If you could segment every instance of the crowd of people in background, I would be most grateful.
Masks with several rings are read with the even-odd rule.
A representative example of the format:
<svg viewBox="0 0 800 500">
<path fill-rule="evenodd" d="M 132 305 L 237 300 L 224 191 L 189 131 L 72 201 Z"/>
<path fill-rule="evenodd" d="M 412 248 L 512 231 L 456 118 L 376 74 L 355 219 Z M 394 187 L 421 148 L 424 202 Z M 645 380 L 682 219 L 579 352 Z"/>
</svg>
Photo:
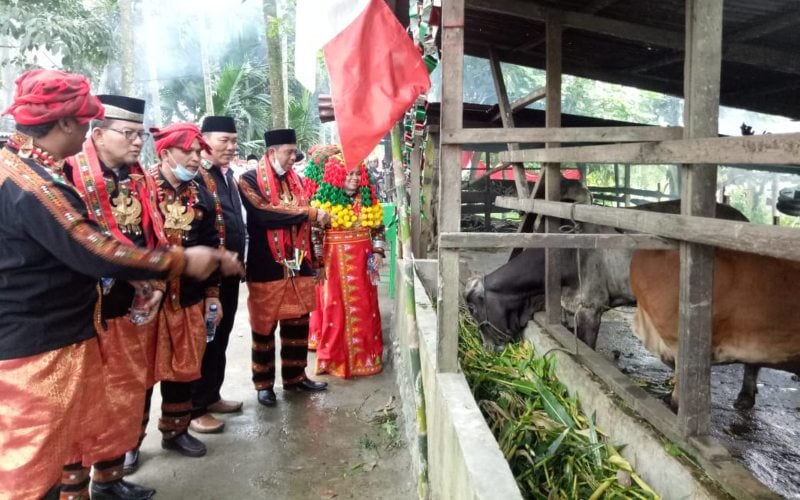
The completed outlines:
<svg viewBox="0 0 800 500">
<path fill-rule="evenodd" d="M 16 128 L 0 151 L 0 314 L 0 392 L 5 400 L 0 422 L 0 498 L 150 499 L 156 490 L 123 479 L 140 465 L 139 449 L 148 426 L 153 389 L 158 383 L 162 400 L 158 424 L 162 448 L 189 457 L 203 457 L 208 450 L 198 434 L 224 432 L 225 422 L 218 415 L 240 412 L 244 402 L 225 399 L 221 394 L 227 363 L 226 353 L 237 310 L 241 281 L 246 282 L 252 344 L 252 379 L 258 404 L 276 406 L 276 370 L 280 366 L 283 391 L 324 392 L 328 385 L 307 376 L 308 349 L 317 349 L 315 371 L 345 378 L 381 373 L 383 344 L 376 285 L 386 246 L 381 205 L 384 170 L 372 160 L 347 169 L 339 146 L 316 146 L 304 155 L 291 128 L 265 131 L 263 156 L 238 157 L 237 122 L 228 116 L 207 116 L 200 125 L 183 122 L 145 129 L 145 101 L 129 96 L 91 94 L 89 81 L 81 75 L 38 69 L 20 75 L 13 103 L 3 113 L 13 116 Z M 141 152 L 152 136 L 157 164 L 140 165 Z"/>
</svg>

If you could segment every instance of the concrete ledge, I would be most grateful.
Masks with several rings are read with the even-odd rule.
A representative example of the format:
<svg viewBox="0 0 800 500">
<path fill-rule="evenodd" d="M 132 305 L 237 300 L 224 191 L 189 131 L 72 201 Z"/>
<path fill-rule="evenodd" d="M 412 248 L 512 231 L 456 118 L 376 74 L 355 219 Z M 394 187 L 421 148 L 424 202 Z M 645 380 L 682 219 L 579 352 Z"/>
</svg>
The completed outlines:
<svg viewBox="0 0 800 500">
<path fill-rule="evenodd" d="M 428 468 L 430 497 L 436 499 L 522 499 L 521 495 L 508 465 L 476 404 L 462 373 L 436 373 L 437 318 L 425 288 L 415 272 L 415 297 L 421 367 L 425 396 L 428 445 Z M 398 360 L 397 370 L 407 425 L 413 455 L 417 455 L 414 408 L 414 389 L 410 379 L 410 362 L 408 355 L 407 319 L 405 312 L 405 297 L 400 292 L 396 296 L 393 339 L 397 344 Z M 422 270 L 420 274 L 435 280 L 436 261 L 417 262 L 417 268 Z M 402 279 L 402 266 L 398 263 L 398 284 Z"/>
</svg>

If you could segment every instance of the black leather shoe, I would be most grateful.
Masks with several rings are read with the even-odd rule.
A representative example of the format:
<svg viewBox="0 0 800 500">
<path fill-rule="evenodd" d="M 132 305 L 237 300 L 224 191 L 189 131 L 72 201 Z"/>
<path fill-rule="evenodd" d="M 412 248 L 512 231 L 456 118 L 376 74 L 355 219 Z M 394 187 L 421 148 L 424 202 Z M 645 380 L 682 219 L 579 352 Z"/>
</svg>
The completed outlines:
<svg viewBox="0 0 800 500">
<path fill-rule="evenodd" d="M 265 406 L 274 406 L 276 403 L 276 397 L 275 393 L 273 389 L 265 389 L 263 390 L 259 390 L 257 396 L 259 403 Z"/>
<path fill-rule="evenodd" d="M 137 470 L 139 465 L 139 448 L 135 448 L 125 453 L 123 468 L 123 475 L 131 474 Z"/>
<path fill-rule="evenodd" d="M 96 483 L 91 483 L 91 496 L 92 500 L 147 500 L 153 497 L 156 492 L 155 489 L 145 487 L 121 479 L 110 482 Z"/>
<path fill-rule="evenodd" d="M 42 498 L 42 500 L 59 500 L 60 496 L 60 485 L 55 485 L 57 486 L 54 486 L 49 490 L 45 494 Z"/>
<path fill-rule="evenodd" d="M 284 385 L 284 390 L 289 391 L 296 391 L 317 392 L 327 390 L 328 382 L 319 382 L 308 379 L 305 379 L 300 382 L 296 384 L 292 384 Z"/>
<path fill-rule="evenodd" d="M 185 456 L 192 457 L 201 457 L 205 455 L 207 451 L 206 446 L 198 439 L 186 432 L 185 432 L 173 438 L 169 439 L 162 439 L 162 448 L 176 451 Z"/>
</svg>

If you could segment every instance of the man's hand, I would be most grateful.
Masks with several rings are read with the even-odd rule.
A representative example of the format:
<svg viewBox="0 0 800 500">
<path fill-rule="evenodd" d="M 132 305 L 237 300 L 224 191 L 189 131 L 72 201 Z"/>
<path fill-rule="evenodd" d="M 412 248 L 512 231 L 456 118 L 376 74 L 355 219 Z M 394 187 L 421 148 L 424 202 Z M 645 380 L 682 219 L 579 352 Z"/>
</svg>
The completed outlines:
<svg viewBox="0 0 800 500">
<path fill-rule="evenodd" d="M 218 297 L 207 297 L 204 302 L 205 312 L 204 317 L 207 317 L 210 311 L 211 304 L 216 304 L 217 308 L 217 315 L 214 324 L 218 326 L 223 316 L 223 312 L 221 303 Z"/>
<path fill-rule="evenodd" d="M 220 249 L 220 261 L 221 273 L 225 276 L 237 276 L 241 277 L 244 276 L 244 268 L 238 257 L 238 253 Z"/>
<path fill-rule="evenodd" d="M 164 295 L 163 291 L 155 289 L 151 281 L 128 281 L 135 290 L 136 295 L 147 297 L 147 302 L 141 306 L 140 310 L 148 310 L 147 315 L 145 319 L 137 325 L 144 325 L 152 322 L 156 317 L 160 307 L 160 305 Z"/>
<path fill-rule="evenodd" d="M 317 284 L 322 284 L 326 279 L 326 274 L 324 266 L 316 269 L 316 272 L 314 278 L 314 283 Z"/>
<path fill-rule="evenodd" d="M 329 213 L 321 209 L 317 209 L 317 215 L 316 220 L 319 225 L 323 227 L 327 226 L 329 223 L 331 218 Z"/>
<path fill-rule="evenodd" d="M 196 246 L 184 249 L 184 254 L 186 261 L 186 265 L 183 274 L 199 281 L 205 280 L 220 266 L 220 252 L 216 249 L 205 246 Z"/>
<path fill-rule="evenodd" d="M 160 308 L 160 303 L 164 296 L 164 292 L 160 290 L 153 290 L 151 297 L 146 306 L 150 310 L 147 316 L 141 325 L 149 324 L 155 319 Z"/>
</svg>

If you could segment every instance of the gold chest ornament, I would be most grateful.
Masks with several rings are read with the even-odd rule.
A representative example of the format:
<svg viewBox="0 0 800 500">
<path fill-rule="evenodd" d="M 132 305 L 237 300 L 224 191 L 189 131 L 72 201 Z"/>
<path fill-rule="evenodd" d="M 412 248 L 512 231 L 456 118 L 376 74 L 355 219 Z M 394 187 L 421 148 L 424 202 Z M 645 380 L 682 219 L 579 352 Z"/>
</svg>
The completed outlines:
<svg viewBox="0 0 800 500">
<path fill-rule="evenodd" d="M 120 183 L 118 196 L 111 200 L 111 208 L 112 214 L 119 227 L 125 232 L 129 234 L 141 234 L 142 210 L 142 206 L 139 200 L 130 195 L 130 190 Z"/>
<path fill-rule="evenodd" d="M 184 205 L 178 199 L 171 203 L 161 202 L 160 208 L 165 217 L 164 226 L 164 230 L 169 230 L 185 232 L 191 230 L 191 224 L 194 220 L 195 216 L 194 210 L 189 207 Z"/>
</svg>

